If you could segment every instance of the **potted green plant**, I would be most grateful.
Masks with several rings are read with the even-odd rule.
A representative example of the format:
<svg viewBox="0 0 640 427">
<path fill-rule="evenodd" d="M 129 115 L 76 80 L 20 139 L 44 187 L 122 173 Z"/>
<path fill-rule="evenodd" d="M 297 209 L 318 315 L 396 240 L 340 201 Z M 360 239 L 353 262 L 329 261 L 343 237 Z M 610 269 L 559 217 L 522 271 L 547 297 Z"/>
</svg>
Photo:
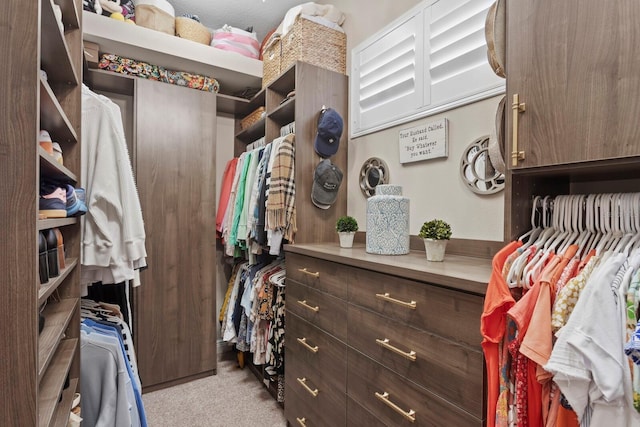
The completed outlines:
<svg viewBox="0 0 640 427">
<path fill-rule="evenodd" d="M 445 253 L 447 241 L 451 238 L 452 233 L 451 226 L 446 222 L 440 219 L 434 219 L 429 221 L 424 222 L 419 233 L 419 237 L 423 238 L 427 259 L 429 261 L 443 261 Z"/>
<path fill-rule="evenodd" d="M 357 221 L 354 217 L 348 216 L 342 216 L 337 219 L 336 224 L 336 230 L 338 233 L 340 240 L 340 246 L 348 248 L 348 247 L 352 247 L 354 236 L 356 231 L 358 231 L 358 225 Z"/>
</svg>

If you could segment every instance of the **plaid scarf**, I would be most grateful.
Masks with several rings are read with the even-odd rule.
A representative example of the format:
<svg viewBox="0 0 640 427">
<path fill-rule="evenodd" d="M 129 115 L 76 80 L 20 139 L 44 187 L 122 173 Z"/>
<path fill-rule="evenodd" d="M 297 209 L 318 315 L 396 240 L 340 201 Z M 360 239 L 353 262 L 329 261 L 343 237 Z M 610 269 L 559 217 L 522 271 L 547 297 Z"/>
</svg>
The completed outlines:
<svg viewBox="0 0 640 427">
<path fill-rule="evenodd" d="M 292 243 L 297 230 L 296 221 L 295 194 L 295 157 L 294 134 L 290 134 L 283 138 L 275 153 L 271 154 L 275 156 L 273 163 L 266 206 L 266 228 L 272 230 L 282 230 L 284 238 Z"/>
</svg>

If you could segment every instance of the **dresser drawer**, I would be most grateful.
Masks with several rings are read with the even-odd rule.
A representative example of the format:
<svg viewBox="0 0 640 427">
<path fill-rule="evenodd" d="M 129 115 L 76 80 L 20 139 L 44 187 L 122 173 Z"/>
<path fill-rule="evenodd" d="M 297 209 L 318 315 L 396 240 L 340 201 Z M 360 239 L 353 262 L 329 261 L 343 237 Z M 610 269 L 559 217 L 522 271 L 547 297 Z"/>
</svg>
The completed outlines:
<svg viewBox="0 0 640 427">
<path fill-rule="evenodd" d="M 482 420 L 473 416 L 438 396 L 393 372 L 357 351 L 349 348 L 348 353 L 348 363 L 347 394 L 385 424 L 391 426 L 410 426 L 449 427 L 482 426 Z"/>
<path fill-rule="evenodd" d="M 347 291 L 347 279 L 352 268 L 344 265 L 302 255 L 291 253 L 286 253 L 287 273 L 287 279 L 291 279 L 315 289 L 329 293 L 341 299 L 346 299 Z"/>
<path fill-rule="evenodd" d="M 291 364 L 294 364 L 293 370 L 306 377 L 316 378 L 319 384 L 340 391 L 343 395 L 346 391 L 346 344 L 323 332 L 303 319 L 288 311 L 286 315 L 286 335 L 287 339 L 286 354 L 287 373 Z"/>
<path fill-rule="evenodd" d="M 285 408 L 289 420 L 304 417 L 310 421 L 316 419 L 323 421 L 319 423 L 307 423 L 307 425 L 324 425 L 328 426 L 339 425 L 345 425 L 346 405 L 344 386 L 336 387 L 332 385 L 333 381 L 327 379 L 324 372 L 312 370 L 302 358 L 298 358 L 296 354 L 289 354 L 289 344 L 286 351 L 285 388 Z M 342 382 L 344 383 L 346 376 L 343 370 Z M 303 411 L 297 411 L 300 407 Z"/>
<path fill-rule="evenodd" d="M 285 386 L 285 406 L 284 413 L 290 427 L 339 427 L 346 426 L 346 403 L 338 405 L 319 395 L 317 399 L 311 399 L 306 396 L 307 392 L 301 389 L 295 379 L 293 384 L 287 378 Z M 345 403 L 345 396 L 343 393 L 341 401 Z M 362 425 L 364 424 L 347 424 L 350 426 Z"/>
<path fill-rule="evenodd" d="M 418 384 L 467 411 L 477 417 L 482 418 L 484 414 L 483 401 L 483 359 L 481 351 L 467 347 L 429 332 L 422 331 L 384 317 L 363 308 L 348 305 L 348 344 L 388 368 Z"/>
<path fill-rule="evenodd" d="M 360 426 L 373 427 L 386 427 L 386 425 L 379 419 L 348 396 L 347 397 L 347 426 L 352 427 Z"/>
<path fill-rule="evenodd" d="M 349 281 L 348 302 L 368 308 L 386 317 L 398 320 L 420 329 L 481 349 L 480 318 L 483 307 L 483 298 L 465 293 L 362 269 L 353 269 L 354 279 Z"/>
<path fill-rule="evenodd" d="M 304 319 L 323 330 L 343 341 L 346 341 L 346 301 L 303 285 L 293 280 L 287 279 L 287 300 L 286 305 L 288 310 Z"/>
</svg>

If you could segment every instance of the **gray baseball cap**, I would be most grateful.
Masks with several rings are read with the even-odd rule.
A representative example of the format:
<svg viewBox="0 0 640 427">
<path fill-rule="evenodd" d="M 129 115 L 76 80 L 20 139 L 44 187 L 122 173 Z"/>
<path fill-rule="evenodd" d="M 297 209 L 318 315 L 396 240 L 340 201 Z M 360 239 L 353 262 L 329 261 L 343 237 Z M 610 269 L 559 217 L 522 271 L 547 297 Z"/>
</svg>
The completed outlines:
<svg viewBox="0 0 640 427">
<path fill-rule="evenodd" d="M 322 209 L 327 209 L 334 203 L 337 198 L 338 192 L 343 176 L 342 171 L 328 159 L 323 159 L 316 167 L 314 173 L 314 177 L 311 194 L 312 201 L 314 205 Z"/>
</svg>

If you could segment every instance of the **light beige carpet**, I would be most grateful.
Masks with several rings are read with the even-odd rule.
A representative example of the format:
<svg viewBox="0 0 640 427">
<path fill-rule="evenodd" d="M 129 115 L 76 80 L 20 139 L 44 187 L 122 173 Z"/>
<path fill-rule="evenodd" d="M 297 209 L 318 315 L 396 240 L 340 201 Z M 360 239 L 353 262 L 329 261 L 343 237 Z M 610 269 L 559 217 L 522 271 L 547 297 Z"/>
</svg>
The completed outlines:
<svg viewBox="0 0 640 427">
<path fill-rule="evenodd" d="M 222 359 L 217 365 L 217 375 L 208 377 L 165 389 L 143 394 L 143 400 L 149 427 L 175 427 L 179 426 L 200 427 L 226 427 L 230 426 L 245 427 L 261 426 L 268 427 L 286 426 L 283 410 L 262 384 L 248 368 L 242 369 L 238 368 L 235 360 Z"/>
</svg>

